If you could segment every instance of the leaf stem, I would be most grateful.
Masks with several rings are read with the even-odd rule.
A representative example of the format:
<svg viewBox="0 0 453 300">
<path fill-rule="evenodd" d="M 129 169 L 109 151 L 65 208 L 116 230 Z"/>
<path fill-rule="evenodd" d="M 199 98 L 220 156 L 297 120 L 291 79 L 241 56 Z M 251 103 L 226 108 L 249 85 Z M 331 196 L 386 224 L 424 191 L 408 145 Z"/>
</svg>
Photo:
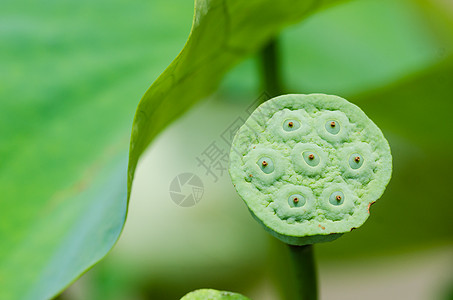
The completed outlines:
<svg viewBox="0 0 453 300">
<path fill-rule="evenodd" d="M 290 253 L 293 264 L 294 274 L 296 277 L 294 282 L 296 283 L 295 289 L 299 300 L 318 300 L 318 295 L 317 280 L 316 267 L 314 262 L 313 245 L 295 246 L 289 245 Z"/>
<path fill-rule="evenodd" d="M 282 94 L 284 89 L 282 83 L 279 54 L 278 38 L 274 36 L 262 49 L 260 55 L 260 60 L 262 81 L 264 88 L 268 94 L 272 97 L 274 97 Z"/>
</svg>

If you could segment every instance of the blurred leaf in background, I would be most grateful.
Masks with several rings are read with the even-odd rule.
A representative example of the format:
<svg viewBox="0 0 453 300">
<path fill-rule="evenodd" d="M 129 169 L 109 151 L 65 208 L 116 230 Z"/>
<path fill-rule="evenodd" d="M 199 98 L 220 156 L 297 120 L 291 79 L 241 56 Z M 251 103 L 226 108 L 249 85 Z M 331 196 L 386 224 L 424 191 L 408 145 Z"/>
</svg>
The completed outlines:
<svg viewBox="0 0 453 300">
<path fill-rule="evenodd" d="M 140 1 L 127 2 L 83 1 L 42 1 L 38 4 L 32 1 L 2 1 L 0 13 L 0 154 L 2 158 L 0 164 L 0 299 L 41 299 L 51 297 L 106 254 L 114 244 L 122 229 L 126 211 L 126 184 L 127 150 L 133 114 L 138 100 L 149 84 L 150 78 L 155 78 L 184 44 L 190 26 L 192 3 L 180 3 L 182 10 L 173 11 L 164 3 Z M 162 35 L 160 27 L 167 27 L 170 31 Z M 172 22 L 173 18 L 184 22 Z"/>
</svg>

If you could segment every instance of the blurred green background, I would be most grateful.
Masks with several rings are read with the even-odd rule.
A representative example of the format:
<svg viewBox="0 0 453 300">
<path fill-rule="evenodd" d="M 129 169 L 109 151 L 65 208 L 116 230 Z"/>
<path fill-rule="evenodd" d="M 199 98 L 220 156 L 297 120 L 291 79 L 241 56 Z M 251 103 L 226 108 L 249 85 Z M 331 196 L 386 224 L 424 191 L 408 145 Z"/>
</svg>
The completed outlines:
<svg viewBox="0 0 453 300">
<path fill-rule="evenodd" d="M 453 294 L 453 198 L 451 191 L 453 162 L 451 113 L 453 109 L 453 3 L 448 0 L 391 1 L 364 0 L 344 2 L 317 13 L 301 23 L 286 29 L 279 37 L 283 78 L 288 92 L 308 93 L 319 92 L 336 94 L 356 103 L 383 131 L 390 143 L 394 160 L 393 178 L 384 196 L 371 209 L 371 217 L 362 227 L 331 243 L 315 245 L 322 299 L 451 299 Z M 55 222 L 39 224 L 40 235 L 36 242 L 61 236 L 51 230 L 75 216 L 62 214 L 63 199 L 75 198 L 73 211 L 80 211 L 95 199 L 99 199 L 90 214 L 100 214 L 113 197 L 124 199 L 126 158 L 132 121 L 138 101 L 149 86 L 182 49 L 189 33 L 194 5 L 188 0 L 124 1 L 21 1 L 3 0 L 0 12 L 0 174 L 2 216 L 12 215 L 15 219 L 1 218 L 1 265 L 10 271 L 23 257 L 7 246 L 19 240 L 26 241 L 31 233 L 25 226 L 39 209 L 38 221 L 57 215 Z M 220 174 L 217 182 L 198 165 L 196 158 L 214 141 L 226 152 L 228 148 L 220 136 L 238 117 L 246 118 L 246 109 L 264 90 L 259 80 L 260 66 L 256 57 L 250 57 L 228 74 L 217 92 L 197 105 L 163 132 L 147 151 L 137 170 L 126 225 L 118 243 L 110 254 L 61 295 L 61 299 L 176 299 L 191 290 L 204 287 L 240 292 L 254 299 L 279 299 L 286 288 L 279 275 L 288 263 L 285 247 L 267 234 L 252 218 L 232 187 L 227 173 Z M 170 198 L 168 189 L 172 178 L 183 172 L 193 172 L 202 178 L 205 189 L 201 202 L 190 208 L 178 207 Z M 73 220 L 68 229 L 80 222 L 87 226 L 99 226 L 87 211 L 85 220 Z M 112 245 L 122 224 L 112 224 Z M 7 283 L 8 273 L 0 273 L 0 286 Z M 36 199 L 54 199 L 43 208 Z M 124 200 L 114 205 L 124 206 Z"/>
</svg>

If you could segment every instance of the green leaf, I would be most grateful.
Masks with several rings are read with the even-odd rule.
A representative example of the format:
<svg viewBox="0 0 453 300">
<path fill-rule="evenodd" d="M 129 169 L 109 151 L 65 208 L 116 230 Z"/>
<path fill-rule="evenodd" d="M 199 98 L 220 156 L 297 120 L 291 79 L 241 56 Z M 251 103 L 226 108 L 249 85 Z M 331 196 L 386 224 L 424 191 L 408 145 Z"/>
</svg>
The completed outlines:
<svg viewBox="0 0 453 300">
<path fill-rule="evenodd" d="M 284 27 L 299 20 L 321 4 L 320 1 L 309 0 L 305 1 L 283 0 L 278 2 L 269 0 L 240 1 L 235 0 L 201 0 L 195 2 L 195 13 L 191 33 L 185 47 L 172 63 L 152 85 L 144 95 L 137 109 L 133 125 L 130 148 L 128 174 L 128 196 L 130 196 L 135 170 L 140 156 L 153 139 L 158 133 L 195 103 L 215 90 L 224 74 L 234 65 L 247 56 L 255 52 Z M 337 0 L 323 0 L 322 4 L 335 2 Z"/>
<path fill-rule="evenodd" d="M 73 4 L 44 0 L 38 5 L 5 0 L 0 11 L 0 100 L 0 299 L 46 299 L 52 297 L 73 281 L 108 252 L 116 241 L 123 227 L 126 211 L 127 149 L 131 124 L 136 102 L 148 85 L 148 78 L 157 76 L 186 37 L 184 23 L 179 23 L 184 15 L 173 21 L 174 13 L 165 9 L 165 4 L 143 2 L 132 5 L 117 1 L 81 1 Z M 168 42 L 161 35 L 159 26 L 174 27 L 179 24 L 168 36 L 173 42 Z M 190 22 L 192 4 L 188 2 L 186 20 Z M 149 60 L 147 66 L 142 65 L 145 59 Z"/>
<path fill-rule="evenodd" d="M 430 26 L 431 20 L 439 17 L 430 17 L 416 1 L 407 0 L 395 1 L 383 0 L 379 1 L 370 0 L 350 1 L 309 19 L 301 26 L 297 26 L 284 31 L 282 35 L 283 53 L 283 68 L 287 73 L 288 86 L 296 87 L 306 93 L 330 93 L 342 96 L 352 95 L 388 85 L 407 74 L 418 72 L 430 67 L 440 60 L 440 49 L 445 48 L 445 39 L 439 39 L 439 30 L 433 30 Z M 298 42 L 303 38 L 307 43 Z"/>
</svg>

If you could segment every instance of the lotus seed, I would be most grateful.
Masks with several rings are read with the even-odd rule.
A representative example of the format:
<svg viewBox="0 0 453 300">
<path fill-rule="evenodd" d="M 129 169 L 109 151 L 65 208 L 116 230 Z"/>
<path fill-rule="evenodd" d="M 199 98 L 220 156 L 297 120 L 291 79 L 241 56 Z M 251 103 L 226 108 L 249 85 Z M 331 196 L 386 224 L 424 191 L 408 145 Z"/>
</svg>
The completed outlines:
<svg viewBox="0 0 453 300">
<path fill-rule="evenodd" d="M 349 159 L 349 164 L 351 168 L 355 170 L 360 168 L 363 165 L 364 161 L 359 153 L 355 153 L 351 155 Z"/>
<path fill-rule="evenodd" d="M 294 194 L 288 197 L 288 203 L 291 208 L 295 208 L 304 206 L 306 202 L 305 198 L 302 195 L 298 194 Z"/>
<path fill-rule="evenodd" d="M 306 163 L 310 166 L 313 167 L 315 167 L 320 164 L 320 160 L 319 156 L 314 153 L 310 151 L 307 151 L 302 154 Z"/>
<path fill-rule="evenodd" d="M 295 131 L 300 128 L 301 124 L 296 120 L 286 120 L 283 124 L 283 128 L 286 132 L 290 132 Z"/>
<path fill-rule="evenodd" d="M 325 125 L 326 131 L 330 133 L 330 134 L 337 135 L 340 131 L 340 124 L 339 126 L 338 122 L 332 121 L 328 121 Z"/>
<path fill-rule="evenodd" d="M 380 130 L 358 107 L 339 97 L 320 94 L 309 95 L 284 95 L 269 100 L 260 106 L 237 132 L 230 151 L 230 175 L 237 191 L 247 205 L 253 216 L 273 235 L 286 243 L 294 245 L 303 245 L 334 240 L 343 234 L 361 226 L 369 216 L 369 205 L 379 199 L 391 177 L 392 165 L 390 149 L 388 143 Z"/>
<path fill-rule="evenodd" d="M 272 160 L 268 157 L 261 157 L 263 158 L 259 159 L 257 163 L 260 167 L 260 168 L 264 173 L 269 174 L 273 172 L 274 170 L 274 165 Z"/>
<path fill-rule="evenodd" d="M 343 204 L 344 200 L 344 196 L 343 192 L 339 191 L 334 191 L 329 198 L 329 202 L 333 205 L 339 205 Z"/>
</svg>

